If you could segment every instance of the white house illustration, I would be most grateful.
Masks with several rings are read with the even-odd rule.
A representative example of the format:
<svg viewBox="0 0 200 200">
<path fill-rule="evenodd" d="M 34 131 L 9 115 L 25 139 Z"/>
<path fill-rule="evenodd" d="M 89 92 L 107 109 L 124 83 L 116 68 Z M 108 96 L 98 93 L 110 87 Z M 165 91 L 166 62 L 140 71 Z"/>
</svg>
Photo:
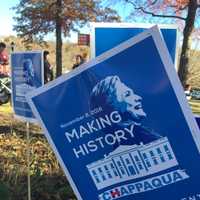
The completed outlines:
<svg viewBox="0 0 200 200">
<path fill-rule="evenodd" d="M 165 170 L 178 165 L 178 163 L 172 149 L 167 137 L 162 138 L 154 141 L 145 145 L 141 143 L 140 145 L 123 146 L 119 146 L 119 147 L 109 154 L 103 159 L 96 161 L 87 165 L 88 170 L 98 190 L 118 183 L 133 179 L 139 178 Z"/>
</svg>

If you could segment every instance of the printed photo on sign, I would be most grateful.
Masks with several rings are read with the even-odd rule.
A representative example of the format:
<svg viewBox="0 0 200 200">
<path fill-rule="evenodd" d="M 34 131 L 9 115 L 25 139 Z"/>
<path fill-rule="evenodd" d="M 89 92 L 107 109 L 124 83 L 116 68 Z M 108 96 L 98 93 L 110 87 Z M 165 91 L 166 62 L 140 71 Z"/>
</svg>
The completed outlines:
<svg viewBox="0 0 200 200">
<path fill-rule="evenodd" d="M 152 199 L 156 200 L 165 199 L 181 200 L 200 193 L 198 184 L 200 177 L 199 171 L 200 163 L 200 137 L 199 130 L 184 94 L 165 43 L 157 27 L 153 27 L 112 49 L 77 69 L 28 95 L 28 101 L 35 115 L 41 123 L 48 140 L 61 164 L 61 165 L 79 200 L 97 199 L 102 200 L 137 200 L 142 199 L 147 200 Z M 51 105 L 47 104 L 48 100 L 55 100 Z"/>
<path fill-rule="evenodd" d="M 35 118 L 29 106 L 25 97 L 28 92 L 30 92 L 39 87 L 42 86 L 43 82 L 43 59 L 42 52 L 17 52 L 11 54 L 12 79 L 12 96 L 13 104 L 15 115 L 22 119 L 30 121 L 34 121 Z"/>
</svg>

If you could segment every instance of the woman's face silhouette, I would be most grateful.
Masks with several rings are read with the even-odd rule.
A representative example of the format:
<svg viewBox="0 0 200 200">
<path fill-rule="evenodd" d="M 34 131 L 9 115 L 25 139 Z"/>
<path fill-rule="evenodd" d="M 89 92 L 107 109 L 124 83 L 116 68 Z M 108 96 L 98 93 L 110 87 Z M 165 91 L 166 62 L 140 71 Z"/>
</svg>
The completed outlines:
<svg viewBox="0 0 200 200">
<path fill-rule="evenodd" d="M 142 102 L 142 98 L 134 93 L 134 91 L 128 87 L 123 83 L 120 80 L 116 82 L 116 86 L 117 90 L 116 92 L 116 96 L 118 103 L 118 109 L 122 108 L 123 110 L 120 111 L 124 112 L 128 112 L 131 117 L 133 121 L 140 122 L 140 120 L 146 117 L 146 113 L 143 110 L 141 100 Z"/>
</svg>

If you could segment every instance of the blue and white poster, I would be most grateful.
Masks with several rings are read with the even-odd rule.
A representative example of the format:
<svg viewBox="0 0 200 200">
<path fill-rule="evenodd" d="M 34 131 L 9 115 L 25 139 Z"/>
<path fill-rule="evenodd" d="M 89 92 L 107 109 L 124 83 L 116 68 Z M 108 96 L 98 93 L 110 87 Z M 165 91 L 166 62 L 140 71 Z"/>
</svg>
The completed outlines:
<svg viewBox="0 0 200 200">
<path fill-rule="evenodd" d="M 104 23 L 96 22 L 90 24 L 91 28 L 91 57 L 94 58 L 105 52 L 136 35 L 151 27 L 152 25 L 153 24 L 133 23 Z M 167 25 L 161 24 L 157 26 L 159 26 L 171 57 L 174 63 L 176 69 L 178 69 L 178 64 L 177 60 L 179 44 L 179 36 L 178 29 L 177 25 L 165 24 Z M 196 118 L 197 121 L 200 128 L 200 116 L 197 115 Z"/>
<path fill-rule="evenodd" d="M 32 112 L 30 107 L 27 102 L 25 95 L 35 89 L 43 85 L 43 53 L 40 51 L 33 52 L 32 51 L 28 52 L 16 52 L 11 54 L 11 58 L 12 88 L 12 102 L 15 115 L 21 119 L 27 121 L 34 122 L 35 118 Z"/>
<path fill-rule="evenodd" d="M 156 200 L 188 200 L 192 197 L 200 194 L 199 182 L 200 178 L 200 137 L 199 130 L 188 104 L 175 70 L 169 53 L 162 37 L 157 27 L 153 27 L 106 52 L 100 56 L 28 95 L 28 101 L 35 115 L 39 120 L 52 147 L 59 161 L 79 200 L 116 200 L 147 200 L 151 199 Z M 46 103 L 49 98 L 55 102 L 50 105 Z"/>
<path fill-rule="evenodd" d="M 142 32 L 148 28 L 152 27 L 152 24 L 134 23 L 91 23 L 91 33 L 92 31 L 91 38 L 91 52 L 92 58 L 93 58 L 107 51 L 121 43 Z M 177 69 L 178 43 L 178 27 L 175 25 L 165 24 L 167 25 L 159 25 L 159 27 L 161 31 L 169 52 L 175 64 L 175 65 Z"/>
</svg>

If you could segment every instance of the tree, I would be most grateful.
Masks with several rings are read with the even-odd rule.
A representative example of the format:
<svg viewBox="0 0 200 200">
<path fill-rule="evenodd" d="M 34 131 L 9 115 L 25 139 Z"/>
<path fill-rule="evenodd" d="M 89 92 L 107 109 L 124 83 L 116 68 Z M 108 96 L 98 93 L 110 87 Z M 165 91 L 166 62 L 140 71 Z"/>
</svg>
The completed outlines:
<svg viewBox="0 0 200 200">
<path fill-rule="evenodd" d="M 79 27 L 83 25 L 89 21 L 104 21 L 102 20 L 111 21 L 119 21 L 120 19 L 116 11 L 108 8 L 103 8 L 98 0 L 20 0 L 20 3 L 13 9 L 16 10 L 16 15 L 15 19 L 17 23 L 14 27 L 14 29 L 20 37 L 24 38 L 24 41 L 27 43 L 33 42 L 34 40 L 43 41 L 45 35 L 51 32 L 55 31 L 56 35 L 56 76 L 60 76 L 62 73 L 62 39 L 63 35 L 67 36 L 71 30 L 77 31 Z"/>
<path fill-rule="evenodd" d="M 130 3 L 133 7 L 133 11 L 131 15 L 133 16 L 137 16 L 143 14 L 151 15 L 153 17 L 165 18 L 169 18 L 183 21 L 184 22 L 183 35 L 183 42 L 181 52 L 179 65 L 178 72 L 179 77 L 184 87 L 186 85 L 187 77 L 188 79 L 189 58 L 189 54 L 190 44 L 189 40 L 194 29 L 195 21 L 195 20 L 199 14 L 198 12 L 197 12 L 200 7 L 200 3 L 196 0 L 139 0 L 123 0 L 123 2 Z"/>
</svg>

